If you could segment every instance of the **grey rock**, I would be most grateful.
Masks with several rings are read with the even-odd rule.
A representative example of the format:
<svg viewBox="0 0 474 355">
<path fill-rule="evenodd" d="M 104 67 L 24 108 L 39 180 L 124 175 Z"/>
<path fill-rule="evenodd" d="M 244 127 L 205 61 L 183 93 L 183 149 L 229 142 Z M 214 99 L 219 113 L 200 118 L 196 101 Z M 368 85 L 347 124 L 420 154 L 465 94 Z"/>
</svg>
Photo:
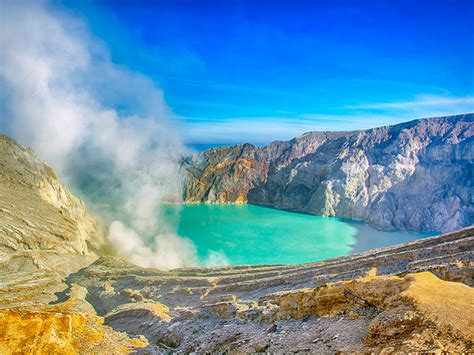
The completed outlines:
<svg viewBox="0 0 474 355">
<path fill-rule="evenodd" d="M 473 174 L 474 170 L 474 113 L 454 116 L 422 119 L 395 125 L 366 130 L 345 132 L 311 132 L 286 142 L 278 141 L 261 148 L 248 144 L 213 149 L 183 161 L 183 166 L 188 173 L 183 188 L 183 199 L 189 203 L 223 203 L 244 202 L 286 210 L 324 216 L 335 216 L 363 221 L 369 225 L 381 230 L 396 230 L 422 232 L 435 231 L 446 232 L 474 224 Z"/>
<path fill-rule="evenodd" d="M 57 177 L 55 172 L 35 155 L 33 151 L 17 143 L 7 136 L 0 135 L 0 271 L 10 270 L 17 272 L 35 269 L 50 269 L 66 274 L 77 268 L 87 265 L 104 253 L 109 250 L 105 230 L 98 219 L 88 211 L 83 201 L 73 195 Z"/>
</svg>

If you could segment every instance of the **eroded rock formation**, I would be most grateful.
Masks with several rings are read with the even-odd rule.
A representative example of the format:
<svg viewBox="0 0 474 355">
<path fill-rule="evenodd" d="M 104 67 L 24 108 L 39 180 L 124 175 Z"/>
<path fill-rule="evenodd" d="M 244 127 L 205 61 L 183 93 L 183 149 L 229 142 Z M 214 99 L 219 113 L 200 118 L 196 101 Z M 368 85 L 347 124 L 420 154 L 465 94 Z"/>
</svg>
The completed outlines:
<svg viewBox="0 0 474 355">
<path fill-rule="evenodd" d="M 245 202 L 281 209 L 327 216 L 338 216 L 362 221 L 381 230 L 402 230 L 419 232 L 434 231 L 451 231 L 474 223 L 473 185 L 474 157 L 474 114 L 463 115 L 417 120 L 401 124 L 362 131 L 340 132 L 311 132 L 286 142 L 278 141 L 261 148 L 248 144 L 212 149 L 182 163 L 188 173 L 183 192 L 186 202 L 220 203 Z"/>
<path fill-rule="evenodd" d="M 108 248 L 105 231 L 96 217 L 89 213 L 83 201 L 71 194 L 63 183 L 59 181 L 54 171 L 37 157 L 32 150 L 23 146 L 6 136 L 0 134 L 0 270 L 9 269 L 13 271 L 34 268 L 47 268 L 68 273 L 91 262 Z"/>
<path fill-rule="evenodd" d="M 473 352 L 474 333 L 473 274 L 474 227 L 397 246 L 302 265 L 260 265 L 211 268 L 190 268 L 167 271 L 141 268 L 115 256 L 99 256 L 107 251 L 105 235 L 98 221 L 87 210 L 82 202 L 67 191 L 51 169 L 37 159 L 32 152 L 6 137 L 0 137 L 0 251 L 0 353 L 55 353 L 59 354 L 82 353 L 119 354 L 133 352 L 144 353 L 193 352 L 301 352 L 332 353 L 338 351 L 434 351 Z"/>
<path fill-rule="evenodd" d="M 474 241 L 474 227 L 461 231 L 388 248 L 303 265 L 265 265 L 185 269 L 166 271 L 140 268 L 116 257 L 101 257 L 89 266 L 63 279 L 52 279 L 50 273 L 16 274 L 15 278 L 1 279 L 0 307 L 0 345 L 20 344 L 18 338 L 8 339 L 10 327 L 20 328 L 18 337 L 32 337 L 32 333 L 26 331 L 31 317 L 40 317 L 42 325 L 46 315 L 55 317 L 55 323 L 48 321 L 48 325 L 77 342 L 78 349 L 96 349 L 104 341 L 110 341 L 108 348 L 120 353 L 129 349 L 145 353 L 174 351 L 181 352 L 247 352 L 264 351 L 277 352 L 394 351 L 427 351 L 442 350 L 456 352 L 473 351 L 474 299 L 472 260 Z M 84 327 L 92 327 L 91 334 L 84 338 Z M 71 313 L 76 314 L 71 320 L 60 318 Z M 69 333 L 64 330 L 64 324 L 72 324 Z M 102 337 L 95 337 L 96 332 L 103 333 Z"/>
</svg>

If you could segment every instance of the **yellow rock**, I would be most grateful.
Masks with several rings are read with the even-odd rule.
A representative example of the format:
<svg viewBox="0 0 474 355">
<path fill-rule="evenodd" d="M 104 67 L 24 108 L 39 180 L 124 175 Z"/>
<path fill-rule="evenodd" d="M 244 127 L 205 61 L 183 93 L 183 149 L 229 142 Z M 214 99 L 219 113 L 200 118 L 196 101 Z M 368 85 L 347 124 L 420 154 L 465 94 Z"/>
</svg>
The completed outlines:
<svg viewBox="0 0 474 355">
<path fill-rule="evenodd" d="M 380 313 L 371 323 L 365 338 L 367 345 L 376 347 L 393 345 L 406 350 L 423 348 L 427 344 L 436 344 L 434 348 L 452 351 L 466 351 L 474 341 L 474 289 L 462 283 L 445 281 L 428 272 L 409 274 L 404 277 L 390 276 L 374 276 L 377 270 L 371 270 L 365 278 L 331 283 L 315 288 L 278 293 L 268 296 L 269 301 L 278 305 L 278 310 L 273 317 L 280 319 L 300 319 L 313 315 L 320 317 L 328 317 L 341 314 L 352 317 L 357 316 L 357 309 L 372 307 L 378 309 Z"/>
<path fill-rule="evenodd" d="M 452 282 L 441 280 L 431 273 L 427 272 L 407 275 L 404 279 L 409 281 L 410 285 L 401 295 L 409 299 L 414 303 L 416 308 L 424 314 L 426 318 L 434 322 L 438 327 L 450 330 L 460 335 L 464 338 L 474 341 L 474 289 L 462 283 Z"/>
<path fill-rule="evenodd" d="M 36 311 L 32 310 L 11 310 L 0 312 L 0 354 L 74 354 L 78 353 L 123 354 L 129 353 L 132 348 L 146 347 L 147 343 L 144 339 L 132 339 L 122 333 L 117 332 L 102 324 L 102 319 L 94 315 L 73 313 L 59 313 L 53 309 Z"/>
<path fill-rule="evenodd" d="M 235 201 L 236 204 L 243 204 L 247 202 L 246 200 L 246 196 L 245 195 L 241 193 L 241 195 L 240 193 Z"/>
<path fill-rule="evenodd" d="M 118 332 L 107 326 L 103 326 L 103 318 L 97 316 L 93 308 L 85 299 L 87 292 L 85 288 L 72 284 L 68 299 L 64 302 L 51 305 L 39 305 L 26 307 L 5 309 L 0 312 L 0 354 L 69 354 L 84 353 L 107 354 L 127 354 L 134 348 L 145 347 L 148 343 L 144 338 L 132 339 L 124 333 Z"/>
</svg>

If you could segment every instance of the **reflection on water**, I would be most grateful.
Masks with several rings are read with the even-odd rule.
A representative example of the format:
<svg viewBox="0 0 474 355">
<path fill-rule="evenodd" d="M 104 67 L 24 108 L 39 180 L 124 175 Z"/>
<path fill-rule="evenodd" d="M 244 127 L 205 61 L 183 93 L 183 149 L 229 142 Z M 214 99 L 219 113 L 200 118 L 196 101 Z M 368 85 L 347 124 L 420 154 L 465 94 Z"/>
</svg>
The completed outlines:
<svg viewBox="0 0 474 355">
<path fill-rule="evenodd" d="M 357 232 L 354 237 L 355 239 L 355 244 L 351 246 L 352 248 L 352 253 L 364 252 L 370 250 L 404 243 L 423 238 L 437 235 L 438 233 L 420 233 L 388 232 L 379 231 L 366 225 L 361 222 L 349 221 L 345 220 L 345 222 L 356 228 Z"/>
</svg>

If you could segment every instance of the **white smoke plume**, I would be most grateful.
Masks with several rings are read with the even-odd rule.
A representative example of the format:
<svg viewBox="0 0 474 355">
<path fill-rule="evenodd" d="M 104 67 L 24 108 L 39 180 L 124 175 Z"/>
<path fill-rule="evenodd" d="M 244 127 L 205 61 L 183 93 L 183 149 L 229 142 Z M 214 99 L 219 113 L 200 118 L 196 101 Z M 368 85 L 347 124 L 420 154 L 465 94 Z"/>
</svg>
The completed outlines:
<svg viewBox="0 0 474 355">
<path fill-rule="evenodd" d="M 83 22 L 70 17 L 43 2 L 5 1 L 1 2 L 0 76 L 2 129 L 6 130 L 21 142 L 33 147 L 43 159 L 50 163 L 76 192 L 82 194 L 109 226 L 110 239 L 121 255 L 142 266 L 150 266 L 168 269 L 197 264 L 196 249 L 191 241 L 179 237 L 159 219 L 159 209 L 164 201 L 179 201 L 181 194 L 177 160 L 185 150 L 178 132 L 174 127 L 178 124 L 164 101 L 162 92 L 152 81 L 141 75 L 127 70 L 112 63 L 107 50 L 102 43 L 90 36 Z"/>
</svg>

